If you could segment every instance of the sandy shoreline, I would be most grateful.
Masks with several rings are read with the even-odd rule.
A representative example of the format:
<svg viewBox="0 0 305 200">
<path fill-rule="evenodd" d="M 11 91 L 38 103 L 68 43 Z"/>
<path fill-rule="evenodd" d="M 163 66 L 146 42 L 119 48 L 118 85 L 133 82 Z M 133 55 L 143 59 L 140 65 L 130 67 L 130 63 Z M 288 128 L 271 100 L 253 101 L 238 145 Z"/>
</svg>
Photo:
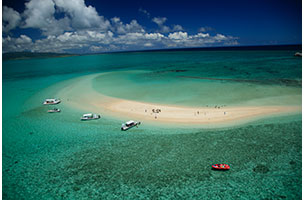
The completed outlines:
<svg viewBox="0 0 305 200">
<path fill-rule="evenodd" d="M 163 123 L 196 124 L 200 125 L 211 124 L 235 123 L 239 121 L 248 120 L 276 115 L 295 114 L 302 112 L 301 106 L 242 106 L 228 107 L 224 106 L 208 107 L 186 107 L 180 106 L 164 105 L 142 102 L 128 100 L 110 97 L 97 92 L 92 87 L 92 79 L 103 74 L 95 74 L 81 77 L 71 81 L 62 88 L 55 96 L 62 99 L 64 104 L 87 112 L 99 113 L 123 119 L 131 119 L 150 122 L 151 123 Z"/>
</svg>

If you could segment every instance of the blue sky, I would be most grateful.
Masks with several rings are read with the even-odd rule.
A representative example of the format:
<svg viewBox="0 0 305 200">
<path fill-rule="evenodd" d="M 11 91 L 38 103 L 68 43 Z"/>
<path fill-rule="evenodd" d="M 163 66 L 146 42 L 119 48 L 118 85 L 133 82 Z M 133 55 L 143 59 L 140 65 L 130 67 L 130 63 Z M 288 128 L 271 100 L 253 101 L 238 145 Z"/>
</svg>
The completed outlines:
<svg viewBox="0 0 305 200">
<path fill-rule="evenodd" d="M 16 0 L 4 0 L 2 10 L 3 16 L 2 37 L 3 52 L 18 51 L 50 52 L 92 53 L 101 52 L 135 50 L 171 48 L 222 46 L 245 45 L 302 44 L 302 0 L 254 0 L 232 1 L 220 0 L 216 1 L 194 0 L 156 0 L 152 1 L 138 0 L 131 1 L 115 0 L 32 0 L 25 1 Z"/>
</svg>

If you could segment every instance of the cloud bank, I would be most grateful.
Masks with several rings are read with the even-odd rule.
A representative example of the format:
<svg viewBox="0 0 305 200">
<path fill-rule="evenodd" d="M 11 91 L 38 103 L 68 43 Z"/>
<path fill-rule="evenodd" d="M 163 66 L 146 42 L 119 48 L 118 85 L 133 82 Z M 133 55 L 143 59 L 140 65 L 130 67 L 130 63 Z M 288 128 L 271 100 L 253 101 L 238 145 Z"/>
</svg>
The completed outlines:
<svg viewBox="0 0 305 200">
<path fill-rule="evenodd" d="M 11 30 L 17 27 L 19 24 L 21 20 L 20 14 L 16 11 L 11 8 L 4 6 L 3 5 L 3 9 L 2 16 L 3 14 L 2 21 L 2 30 L 4 33 L 8 33 Z"/>
<path fill-rule="evenodd" d="M 114 17 L 109 20 L 100 15 L 94 7 L 86 5 L 84 0 L 29 0 L 25 5 L 25 10 L 21 14 L 11 8 L 3 6 L 3 36 L 2 40 L 3 48 L 3 52 L 29 51 L 34 52 L 77 52 L 81 53 L 96 52 L 102 52 L 126 50 L 135 50 L 165 48 L 190 47 L 196 47 L 222 45 L 234 45 L 238 44 L 238 38 L 221 34 L 211 35 L 205 32 L 204 28 L 200 28 L 199 33 L 191 34 L 185 31 L 181 25 L 175 24 L 169 26 L 165 23 L 169 21 L 166 17 L 154 17 L 151 21 L 157 25 L 157 30 L 149 32 L 134 19 L 125 24 L 119 17 Z M 25 30 L 30 28 L 39 30 L 41 34 L 40 38 L 34 40 L 28 35 L 22 34 L 17 37 L 12 36 L 13 29 Z M 140 7 L 139 11 L 149 17 L 152 15 L 148 12 Z"/>
</svg>

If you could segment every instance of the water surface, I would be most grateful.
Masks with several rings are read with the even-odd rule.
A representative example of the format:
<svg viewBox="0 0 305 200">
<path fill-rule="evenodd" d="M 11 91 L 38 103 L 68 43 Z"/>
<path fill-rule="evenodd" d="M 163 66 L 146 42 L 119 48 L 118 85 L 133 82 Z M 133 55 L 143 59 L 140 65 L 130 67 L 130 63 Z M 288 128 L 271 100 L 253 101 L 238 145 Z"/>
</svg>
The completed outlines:
<svg viewBox="0 0 305 200">
<path fill-rule="evenodd" d="M 231 105 L 263 103 L 270 104 L 270 99 L 285 96 L 289 102 L 281 101 L 272 103 L 284 105 L 288 103 L 300 105 L 300 98 L 293 98 L 294 95 L 301 95 L 301 59 L 293 57 L 295 51 L 181 51 L 177 52 L 147 52 L 93 55 L 59 58 L 16 60 L 3 62 L 3 120 L 2 149 L 3 199 L 113 199 L 117 198 L 134 199 L 301 199 L 301 145 L 302 123 L 300 115 L 285 117 L 275 117 L 235 127 L 218 129 L 190 128 L 169 128 L 143 124 L 138 128 L 122 133 L 120 129 L 121 120 L 107 117 L 97 121 L 85 122 L 80 121 L 81 112 L 67 107 L 62 103 L 56 107 L 63 109 L 63 113 L 51 114 L 45 113 L 48 108 L 42 105 L 42 101 L 53 96 L 58 88 L 52 86 L 59 82 L 89 74 L 104 72 L 112 72 L 103 79 L 97 78 L 93 83 L 94 89 L 110 96 L 150 102 L 164 102 L 168 104 L 186 105 L 225 104 Z M 225 172 L 213 171 L 210 166 L 215 163 L 228 163 L 232 170 Z"/>
</svg>

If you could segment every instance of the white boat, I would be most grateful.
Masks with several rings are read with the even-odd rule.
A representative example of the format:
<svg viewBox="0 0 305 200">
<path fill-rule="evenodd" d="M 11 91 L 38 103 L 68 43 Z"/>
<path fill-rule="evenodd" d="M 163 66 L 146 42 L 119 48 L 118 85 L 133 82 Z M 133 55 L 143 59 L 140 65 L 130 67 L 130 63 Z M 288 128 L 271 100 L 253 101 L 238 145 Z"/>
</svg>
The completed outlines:
<svg viewBox="0 0 305 200">
<path fill-rule="evenodd" d="M 88 114 L 84 114 L 81 118 L 82 121 L 89 120 L 97 119 L 101 118 L 101 116 L 97 114 L 89 113 Z"/>
<path fill-rule="evenodd" d="M 133 127 L 137 126 L 141 124 L 141 122 L 136 122 L 132 120 L 128 121 L 127 122 L 122 124 L 121 129 L 123 131 L 125 131 Z"/>
<path fill-rule="evenodd" d="M 57 108 L 53 108 L 55 109 L 51 109 L 46 112 L 50 113 L 54 113 L 61 112 L 61 110 Z"/>
<path fill-rule="evenodd" d="M 62 101 L 59 99 L 55 99 L 57 98 L 53 99 L 47 99 L 42 103 L 45 105 L 53 105 L 58 104 Z"/>
<path fill-rule="evenodd" d="M 302 53 L 298 52 L 296 52 L 294 56 L 301 57 L 302 57 Z"/>
</svg>

